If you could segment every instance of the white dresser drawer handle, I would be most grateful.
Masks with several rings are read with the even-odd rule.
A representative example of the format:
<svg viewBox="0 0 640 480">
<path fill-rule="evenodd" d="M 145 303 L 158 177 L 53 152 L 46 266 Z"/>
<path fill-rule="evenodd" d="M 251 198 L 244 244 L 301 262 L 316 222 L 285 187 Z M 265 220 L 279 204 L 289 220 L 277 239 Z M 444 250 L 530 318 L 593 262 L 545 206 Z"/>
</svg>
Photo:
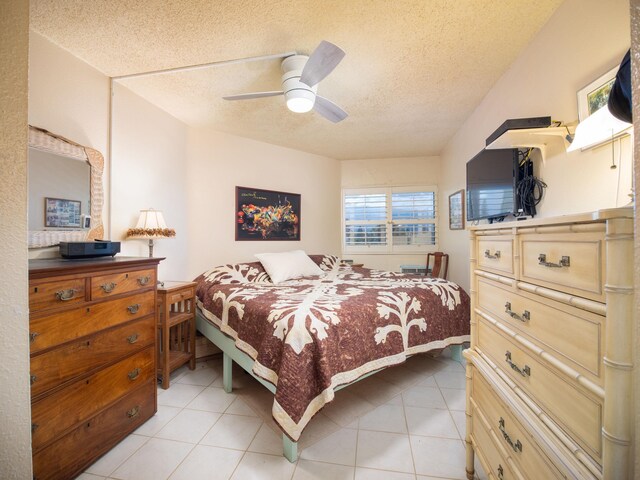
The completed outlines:
<svg viewBox="0 0 640 480">
<path fill-rule="evenodd" d="M 500 480 L 504 480 L 504 473 L 503 468 L 501 464 L 500 463 L 497 469 L 498 473 L 498 479 Z"/>
<path fill-rule="evenodd" d="M 522 452 L 523 446 L 522 448 L 522 444 L 519 439 L 514 443 L 508 434 L 505 429 L 505 420 L 501 417 L 499 421 L 499 428 L 502 433 L 505 440 L 509 445 L 515 452 Z"/>
<path fill-rule="evenodd" d="M 546 254 L 539 254 L 538 261 L 539 261 L 539 265 L 547 267 L 557 268 L 568 267 L 570 266 L 570 256 L 562 256 L 560 262 L 558 263 L 546 262 Z"/>
<path fill-rule="evenodd" d="M 499 250 L 496 251 L 495 254 L 491 255 L 490 251 L 488 248 L 484 253 L 485 258 L 492 259 L 499 259 L 501 255 Z"/>
<path fill-rule="evenodd" d="M 514 313 L 511 309 L 511 303 L 506 301 L 505 306 L 505 312 L 513 318 L 520 321 L 524 323 L 530 320 L 530 313 L 528 310 L 524 310 L 524 311 L 521 316 L 515 312 Z"/>
<path fill-rule="evenodd" d="M 526 365 L 525 365 L 523 369 L 519 367 L 512 361 L 511 356 L 511 352 L 507 351 L 506 350 L 505 356 L 505 360 L 513 370 L 517 372 L 524 377 L 527 377 L 531 375 L 530 367 Z"/>
</svg>

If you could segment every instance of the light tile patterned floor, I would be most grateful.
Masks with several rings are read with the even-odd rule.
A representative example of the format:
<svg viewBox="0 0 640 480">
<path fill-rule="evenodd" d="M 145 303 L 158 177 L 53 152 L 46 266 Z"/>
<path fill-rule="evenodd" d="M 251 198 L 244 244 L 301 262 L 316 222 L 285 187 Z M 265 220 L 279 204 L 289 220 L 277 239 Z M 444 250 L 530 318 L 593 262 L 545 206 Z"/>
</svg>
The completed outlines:
<svg viewBox="0 0 640 480">
<path fill-rule="evenodd" d="M 263 419 L 272 396 L 262 394 L 263 387 L 254 391 L 250 407 L 240 395 L 226 394 L 221 387 L 221 358 L 198 363 L 195 372 L 184 367 L 173 373 L 170 390 L 158 389 L 158 413 L 83 473 L 77 480 L 117 479 L 122 480 L 227 480 L 311 480 L 316 479 L 345 480 L 400 480 L 465 479 L 464 430 L 465 426 L 464 397 L 465 378 L 462 365 L 447 357 L 446 353 L 435 359 L 424 355 L 415 357 L 405 364 L 379 373 L 368 381 L 357 384 L 336 394 L 336 401 L 313 420 L 305 433 L 308 447 L 303 449 L 296 464 L 289 463 L 281 454 L 281 439 Z M 254 381 L 248 376 L 233 379 L 241 386 Z"/>
</svg>

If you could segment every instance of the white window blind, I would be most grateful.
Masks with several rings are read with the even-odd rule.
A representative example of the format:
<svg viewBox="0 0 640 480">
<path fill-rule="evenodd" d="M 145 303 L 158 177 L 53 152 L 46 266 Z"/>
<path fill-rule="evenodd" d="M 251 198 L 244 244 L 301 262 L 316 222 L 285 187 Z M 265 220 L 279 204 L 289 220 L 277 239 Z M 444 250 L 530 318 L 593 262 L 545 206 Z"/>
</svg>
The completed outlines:
<svg viewBox="0 0 640 480">
<path fill-rule="evenodd" d="M 391 188 L 359 189 L 348 189 L 343 192 L 343 240 L 345 253 L 374 252 L 385 253 L 434 250 L 437 243 L 437 218 L 436 191 L 434 187 L 393 187 Z"/>
</svg>

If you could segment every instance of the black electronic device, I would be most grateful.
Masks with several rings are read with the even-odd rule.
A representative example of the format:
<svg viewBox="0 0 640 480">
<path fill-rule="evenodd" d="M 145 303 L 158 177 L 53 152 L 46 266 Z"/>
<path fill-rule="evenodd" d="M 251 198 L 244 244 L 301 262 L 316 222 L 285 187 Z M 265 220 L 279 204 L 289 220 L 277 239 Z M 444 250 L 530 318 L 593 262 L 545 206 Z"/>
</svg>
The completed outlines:
<svg viewBox="0 0 640 480">
<path fill-rule="evenodd" d="M 551 119 L 550 115 L 545 117 L 537 117 L 513 119 L 508 119 L 489 136 L 486 140 L 486 145 L 488 146 L 508 130 L 512 130 L 534 128 L 548 128 L 551 124 Z"/>
<path fill-rule="evenodd" d="M 467 180 L 466 202 L 467 214 L 467 220 L 471 221 L 483 219 L 498 219 L 518 212 L 518 205 L 516 195 L 516 187 L 520 174 L 518 149 L 484 149 L 469 161 L 466 166 Z"/>
<path fill-rule="evenodd" d="M 60 253 L 63 258 L 71 259 L 92 258 L 106 256 L 113 256 L 120 252 L 120 242 L 114 242 L 106 240 L 96 240 L 92 242 L 60 242 L 59 247 Z"/>
</svg>

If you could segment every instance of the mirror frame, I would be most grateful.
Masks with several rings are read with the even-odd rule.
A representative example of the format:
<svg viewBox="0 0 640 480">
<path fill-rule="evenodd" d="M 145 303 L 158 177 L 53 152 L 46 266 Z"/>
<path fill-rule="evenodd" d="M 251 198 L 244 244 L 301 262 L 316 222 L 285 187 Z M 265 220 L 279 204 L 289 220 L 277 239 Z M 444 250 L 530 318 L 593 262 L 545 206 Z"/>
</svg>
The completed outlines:
<svg viewBox="0 0 640 480">
<path fill-rule="evenodd" d="M 41 128 L 29 125 L 29 138 L 28 147 L 62 156 L 86 161 L 90 167 L 90 202 L 91 228 L 87 235 L 87 240 L 104 239 L 104 226 L 102 218 L 102 213 L 104 202 L 104 192 L 102 179 L 104 170 L 104 157 L 99 151 L 79 144 Z"/>
</svg>

